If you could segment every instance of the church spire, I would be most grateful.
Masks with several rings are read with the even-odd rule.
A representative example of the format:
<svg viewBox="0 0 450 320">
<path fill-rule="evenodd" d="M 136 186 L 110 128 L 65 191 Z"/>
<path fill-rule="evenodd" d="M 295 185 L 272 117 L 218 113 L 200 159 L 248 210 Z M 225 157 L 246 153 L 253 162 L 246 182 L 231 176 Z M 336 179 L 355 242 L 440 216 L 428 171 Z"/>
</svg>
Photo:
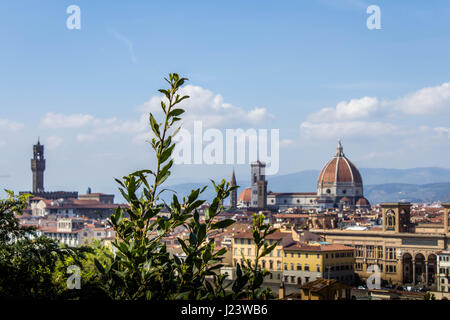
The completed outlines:
<svg viewBox="0 0 450 320">
<path fill-rule="evenodd" d="M 235 173 L 234 169 L 233 169 L 231 181 L 231 186 L 236 186 L 236 182 Z"/>
<path fill-rule="evenodd" d="M 237 189 L 235 189 L 231 191 L 230 202 L 230 208 L 232 209 L 236 209 L 237 207 Z M 235 187 L 237 185 L 236 183 L 235 172 L 233 167 L 233 171 L 230 184 L 231 187 Z"/>
</svg>

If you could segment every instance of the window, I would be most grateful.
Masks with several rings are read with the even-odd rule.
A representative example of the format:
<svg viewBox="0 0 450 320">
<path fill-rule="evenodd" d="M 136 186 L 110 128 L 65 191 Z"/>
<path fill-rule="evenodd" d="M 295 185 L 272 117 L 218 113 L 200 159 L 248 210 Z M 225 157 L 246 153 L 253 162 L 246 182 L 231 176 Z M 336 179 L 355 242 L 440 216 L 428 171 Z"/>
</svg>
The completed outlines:
<svg viewBox="0 0 450 320">
<path fill-rule="evenodd" d="M 289 270 L 295 270 L 294 265 L 294 263 L 291 263 L 290 265 L 291 269 Z"/>
<path fill-rule="evenodd" d="M 386 248 L 386 259 L 390 260 L 394 260 L 395 259 L 396 249 L 394 248 Z"/>
<path fill-rule="evenodd" d="M 281 270 L 281 262 L 279 261 L 277 261 L 277 270 Z"/>
<path fill-rule="evenodd" d="M 244 239 L 241 239 L 241 244 L 244 244 Z"/>
<path fill-rule="evenodd" d="M 302 268 L 301 264 L 297 264 L 297 270 L 300 271 L 302 270 Z"/>
<path fill-rule="evenodd" d="M 320 259 L 320 254 L 317 254 L 316 258 L 317 256 L 317 259 Z"/>
<path fill-rule="evenodd" d="M 363 257 L 364 255 L 363 246 L 361 245 L 357 245 L 355 246 L 356 252 L 356 257 Z"/>
<path fill-rule="evenodd" d="M 309 269 L 309 265 L 307 264 L 305 264 L 305 269 L 303 270 L 307 271 L 311 270 Z"/>
<path fill-rule="evenodd" d="M 382 259 L 383 257 L 383 248 L 382 246 L 378 246 L 377 249 L 377 257 L 378 259 Z"/>
<path fill-rule="evenodd" d="M 295 257 L 294 256 L 294 253 L 291 253 L 291 258 Z"/>
<path fill-rule="evenodd" d="M 265 269 L 266 267 L 266 262 L 264 259 L 262 262 L 262 268 Z"/>
<path fill-rule="evenodd" d="M 277 250 L 277 257 L 281 257 L 281 250 Z"/>
<path fill-rule="evenodd" d="M 251 244 L 251 239 L 248 239 L 247 242 L 249 244 Z"/>
<path fill-rule="evenodd" d="M 269 269 L 272 270 L 273 270 L 273 262 L 271 259 L 269 262 Z"/>
<path fill-rule="evenodd" d="M 284 270 L 288 270 L 288 264 L 286 263 L 284 263 Z"/>
<path fill-rule="evenodd" d="M 331 190 L 330 189 L 326 189 L 326 193 L 330 194 L 331 192 Z"/>
<path fill-rule="evenodd" d="M 321 265 L 317 264 L 317 272 L 320 272 L 321 270 L 320 266 Z"/>
<path fill-rule="evenodd" d="M 298 258 L 301 258 L 301 253 L 298 253 Z"/>
<path fill-rule="evenodd" d="M 308 253 L 306 253 L 305 256 L 306 260 L 308 257 Z"/>
<path fill-rule="evenodd" d="M 284 276 L 284 282 L 286 282 L 287 284 L 289 277 L 288 276 Z"/>
<path fill-rule="evenodd" d="M 250 248 L 248 248 L 248 256 L 251 256 L 252 254 L 252 249 Z"/>
<path fill-rule="evenodd" d="M 366 247 L 367 253 L 367 257 L 369 258 L 373 258 L 377 257 L 375 255 L 375 247 L 371 245 L 369 245 Z"/>
<path fill-rule="evenodd" d="M 291 276 L 291 283 L 295 283 L 295 276 Z"/>
</svg>

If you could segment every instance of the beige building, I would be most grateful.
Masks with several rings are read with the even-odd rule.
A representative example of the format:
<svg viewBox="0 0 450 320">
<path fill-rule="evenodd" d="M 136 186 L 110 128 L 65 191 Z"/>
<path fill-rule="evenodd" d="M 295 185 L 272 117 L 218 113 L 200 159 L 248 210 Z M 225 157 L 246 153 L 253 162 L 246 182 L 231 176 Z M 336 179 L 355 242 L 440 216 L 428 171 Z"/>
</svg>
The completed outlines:
<svg viewBox="0 0 450 320">
<path fill-rule="evenodd" d="M 437 266 L 437 253 L 447 249 L 450 235 L 449 220 L 450 203 L 443 204 L 444 208 L 444 223 L 430 228 L 415 225 L 410 222 L 410 211 L 411 205 L 407 203 L 383 203 L 382 208 L 382 230 L 350 230 L 328 229 L 311 229 L 310 231 L 322 236 L 323 240 L 336 244 L 351 246 L 355 248 L 355 271 L 362 280 L 367 279 L 372 273 L 367 269 L 372 265 L 378 265 L 381 275 L 381 279 L 392 284 L 420 284 L 428 286 L 435 285 L 438 271 Z"/>
<path fill-rule="evenodd" d="M 437 264 L 438 264 L 437 268 L 438 272 L 437 280 L 437 291 L 449 293 L 450 291 L 450 250 L 446 250 L 448 251 L 444 251 L 438 252 L 437 257 Z"/>
</svg>

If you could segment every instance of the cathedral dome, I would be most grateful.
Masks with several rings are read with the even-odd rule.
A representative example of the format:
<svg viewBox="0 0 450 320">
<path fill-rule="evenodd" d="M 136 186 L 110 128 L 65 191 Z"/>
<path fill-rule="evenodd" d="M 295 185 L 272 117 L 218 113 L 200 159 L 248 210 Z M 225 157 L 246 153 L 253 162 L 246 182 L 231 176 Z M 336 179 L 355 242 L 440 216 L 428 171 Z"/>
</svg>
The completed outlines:
<svg viewBox="0 0 450 320">
<path fill-rule="evenodd" d="M 251 201 L 251 188 L 245 188 L 240 194 L 238 198 L 238 202 L 245 203 L 250 203 Z"/>
<path fill-rule="evenodd" d="M 356 185 L 362 185 L 362 181 L 361 176 L 358 170 L 354 164 L 348 159 L 344 155 L 342 146 L 340 140 L 339 142 L 336 155 L 323 167 L 318 179 L 318 187 L 329 185 L 334 185 L 342 183 L 348 183 Z"/>
<path fill-rule="evenodd" d="M 361 207 L 365 207 L 370 206 L 370 205 L 369 201 L 365 198 L 361 198 L 357 200 L 356 205 L 356 206 Z"/>
</svg>

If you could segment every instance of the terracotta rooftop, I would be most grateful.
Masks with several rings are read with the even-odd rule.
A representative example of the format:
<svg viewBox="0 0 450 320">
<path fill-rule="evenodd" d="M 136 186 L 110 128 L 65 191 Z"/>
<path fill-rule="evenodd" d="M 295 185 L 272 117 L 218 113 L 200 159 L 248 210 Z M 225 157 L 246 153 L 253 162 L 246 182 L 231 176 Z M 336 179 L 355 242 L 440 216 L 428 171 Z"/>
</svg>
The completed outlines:
<svg viewBox="0 0 450 320">
<path fill-rule="evenodd" d="M 336 244 L 327 244 L 313 245 L 305 243 L 296 242 L 296 243 L 290 246 L 284 248 L 285 251 L 312 251 L 316 252 L 337 251 L 343 251 L 354 250 L 354 248 L 348 246 Z"/>
</svg>

